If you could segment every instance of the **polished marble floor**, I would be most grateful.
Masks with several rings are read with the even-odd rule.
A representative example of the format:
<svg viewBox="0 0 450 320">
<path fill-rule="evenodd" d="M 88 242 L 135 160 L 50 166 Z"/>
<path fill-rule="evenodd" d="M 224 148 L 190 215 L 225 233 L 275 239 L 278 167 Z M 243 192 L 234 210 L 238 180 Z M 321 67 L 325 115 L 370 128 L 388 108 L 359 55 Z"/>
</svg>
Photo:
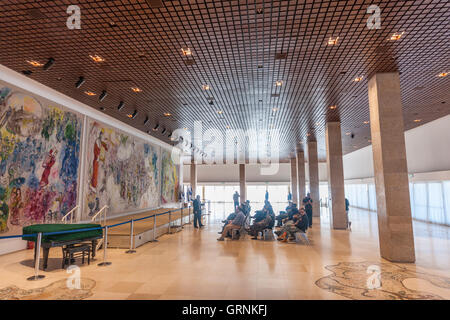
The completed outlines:
<svg viewBox="0 0 450 320">
<path fill-rule="evenodd" d="M 266 242 L 247 238 L 243 240 L 219 242 L 217 240 L 222 213 L 211 217 L 204 229 L 198 230 L 189 225 L 181 232 L 160 237 L 158 243 L 148 243 L 138 248 L 135 254 L 125 254 L 125 249 L 108 249 L 108 259 L 113 264 L 106 267 L 96 266 L 103 256 L 101 250 L 95 263 L 82 265 L 80 269 L 82 280 L 93 284 L 85 292 L 76 294 L 77 290 L 61 293 L 66 300 L 74 291 L 73 298 L 102 299 L 328 299 L 450 299 L 450 228 L 418 222 L 414 222 L 416 254 L 417 261 L 413 264 L 392 264 L 379 257 L 376 213 L 363 210 L 351 209 L 352 231 L 330 230 L 328 212 L 324 210 L 309 232 L 311 246 L 292 243 Z M 60 268 L 60 249 L 51 249 L 49 267 L 43 280 L 31 282 L 25 279 L 33 274 L 32 249 L 0 256 L 0 298 L 13 298 L 15 292 L 21 292 L 18 298 L 57 299 L 59 296 L 42 294 L 72 275 Z M 381 267 L 381 286 L 370 290 L 366 289 L 367 268 L 374 265 Z M 31 295 L 35 291 L 40 294 Z"/>
</svg>

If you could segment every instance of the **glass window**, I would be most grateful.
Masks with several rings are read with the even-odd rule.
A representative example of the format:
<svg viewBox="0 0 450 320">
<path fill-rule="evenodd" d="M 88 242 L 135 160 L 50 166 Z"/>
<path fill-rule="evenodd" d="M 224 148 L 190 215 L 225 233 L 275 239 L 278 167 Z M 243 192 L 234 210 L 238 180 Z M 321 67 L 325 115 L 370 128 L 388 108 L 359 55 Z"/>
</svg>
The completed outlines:
<svg viewBox="0 0 450 320">
<path fill-rule="evenodd" d="M 428 220 L 427 215 L 427 184 L 425 183 L 414 183 L 414 212 L 415 216 L 412 216 L 417 219 L 426 221 Z"/>
<path fill-rule="evenodd" d="M 442 183 L 440 182 L 433 182 L 428 184 L 428 194 L 429 198 L 428 205 L 429 205 L 428 212 L 429 212 L 428 217 L 428 221 L 442 224 L 446 222 L 444 208 L 443 194 Z"/>
</svg>

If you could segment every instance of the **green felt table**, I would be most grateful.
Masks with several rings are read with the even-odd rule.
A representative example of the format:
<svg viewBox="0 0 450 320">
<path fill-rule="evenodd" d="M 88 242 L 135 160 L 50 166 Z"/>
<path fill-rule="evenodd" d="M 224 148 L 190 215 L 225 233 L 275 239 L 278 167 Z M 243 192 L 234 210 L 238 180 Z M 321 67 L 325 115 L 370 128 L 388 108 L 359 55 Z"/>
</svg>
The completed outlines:
<svg viewBox="0 0 450 320">
<path fill-rule="evenodd" d="M 53 232 L 67 231 L 79 229 L 84 229 L 101 228 L 101 224 L 38 224 L 34 225 L 23 227 L 23 235 L 22 239 L 30 241 L 36 241 L 37 236 L 24 236 L 27 234 L 48 233 Z M 93 229 L 95 230 L 90 230 L 71 233 L 52 235 L 42 235 L 42 242 L 57 241 L 63 241 L 82 240 L 88 238 L 97 237 L 97 236 L 101 237 L 103 233 L 102 229 Z"/>
<path fill-rule="evenodd" d="M 65 247 L 84 242 L 92 242 L 92 257 L 95 258 L 97 240 L 103 237 L 103 229 L 98 229 L 52 235 L 44 235 L 44 233 L 56 232 L 83 229 L 101 228 L 101 224 L 37 224 L 24 227 L 22 239 L 36 242 L 37 236 L 32 234 L 43 233 L 41 244 L 43 251 L 43 265 L 44 271 L 47 267 L 49 253 L 49 249 L 53 247 Z M 35 245 L 35 262 L 39 252 L 36 251 L 37 245 Z M 31 235 L 27 236 L 27 234 Z"/>
</svg>

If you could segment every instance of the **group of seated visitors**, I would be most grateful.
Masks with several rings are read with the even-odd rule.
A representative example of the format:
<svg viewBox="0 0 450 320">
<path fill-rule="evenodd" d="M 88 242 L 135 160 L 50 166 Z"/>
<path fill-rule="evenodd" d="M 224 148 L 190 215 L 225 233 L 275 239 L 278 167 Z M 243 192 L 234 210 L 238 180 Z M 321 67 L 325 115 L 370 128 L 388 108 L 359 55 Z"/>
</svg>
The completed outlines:
<svg viewBox="0 0 450 320">
<path fill-rule="evenodd" d="M 222 221 L 224 224 L 222 230 L 218 233 L 222 236 L 216 240 L 220 241 L 224 241 L 224 237 L 231 237 L 231 233 L 233 229 L 239 230 L 243 227 L 248 215 L 250 214 L 251 209 L 249 199 L 245 203 L 241 203 L 239 206 L 235 207 L 235 212 L 230 214 L 227 219 Z"/>
<path fill-rule="evenodd" d="M 290 203 L 285 212 L 280 212 L 280 216 L 277 216 L 278 226 L 282 228 L 274 233 L 278 236 L 277 240 L 284 242 L 286 242 L 291 238 L 295 238 L 295 233 L 299 232 L 306 233 L 309 226 L 309 221 L 308 217 L 304 208 L 297 209 L 296 204 L 294 203 Z"/>
<path fill-rule="evenodd" d="M 253 240 L 256 240 L 259 232 L 261 232 L 265 229 L 273 229 L 275 222 L 275 215 L 271 203 L 266 199 L 263 209 L 256 211 L 253 217 L 254 220 L 253 223 L 247 231 L 249 235 L 251 235 Z"/>
</svg>

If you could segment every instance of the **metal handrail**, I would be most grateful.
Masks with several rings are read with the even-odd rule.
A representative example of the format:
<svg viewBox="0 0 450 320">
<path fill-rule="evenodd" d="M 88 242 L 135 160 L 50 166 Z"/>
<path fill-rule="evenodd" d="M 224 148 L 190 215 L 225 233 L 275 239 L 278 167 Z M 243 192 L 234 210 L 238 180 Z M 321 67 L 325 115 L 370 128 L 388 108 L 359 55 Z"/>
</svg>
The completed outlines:
<svg viewBox="0 0 450 320">
<path fill-rule="evenodd" d="M 73 222 L 73 215 L 74 211 L 78 209 L 80 207 L 77 205 L 62 217 L 61 221 L 65 224 L 67 223 L 67 218 L 70 214 L 71 215 L 70 220 L 71 225 Z"/>
<path fill-rule="evenodd" d="M 105 226 L 106 224 L 106 209 L 110 208 L 106 205 L 104 206 L 93 216 L 91 220 L 92 222 L 96 220 L 99 215 L 104 212 L 105 212 L 103 218 L 105 219 L 103 219 Z"/>
</svg>

